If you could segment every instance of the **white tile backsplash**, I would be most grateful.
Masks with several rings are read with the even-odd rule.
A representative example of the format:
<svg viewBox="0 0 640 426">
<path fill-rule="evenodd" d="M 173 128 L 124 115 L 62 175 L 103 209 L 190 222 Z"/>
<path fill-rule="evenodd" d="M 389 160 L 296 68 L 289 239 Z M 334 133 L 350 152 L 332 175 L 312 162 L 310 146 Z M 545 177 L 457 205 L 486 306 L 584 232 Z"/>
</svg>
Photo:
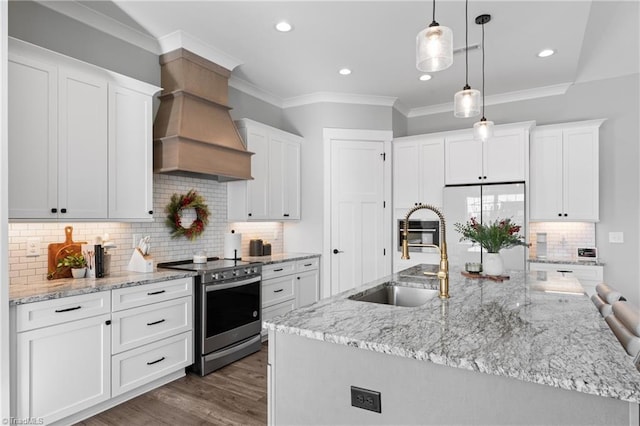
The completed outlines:
<svg viewBox="0 0 640 426">
<path fill-rule="evenodd" d="M 531 258 L 537 258 L 537 233 L 546 233 L 547 239 L 546 258 L 556 260 L 576 260 L 578 247 L 596 247 L 595 234 L 595 224 L 583 222 L 532 222 L 529 226 L 529 239 L 531 246 L 529 252 Z"/>
<path fill-rule="evenodd" d="M 248 255 L 249 238 L 260 238 L 272 243 L 272 253 L 279 253 L 283 251 L 282 233 L 283 223 L 239 223 L 227 224 L 227 205 L 226 184 L 210 180 L 159 174 L 154 174 L 154 221 L 125 223 L 111 222 L 76 222 L 72 221 L 39 223 L 9 223 L 9 276 L 11 285 L 41 281 L 46 278 L 48 244 L 65 241 L 64 227 L 69 225 L 73 226 L 73 240 L 92 242 L 95 237 L 108 233 L 110 239 L 118 247 L 110 251 L 112 255 L 111 272 L 117 272 L 126 269 L 133 249 L 131 247 L 133 234 L 151 235 L 151 248 L 150 253 L 156 262 L 190 259 L 195 251 L 206 250 L 208 256 L 222 256 L 224 244 L 224 233 L 232 229 L 243 234 L 242 247 L 244 255 Z M 165 224 L 165 208 L 174 193 L 183 194 L 193 188 L 203 196 L 210 210 L 210 221 L 202 235 L 193 242 L 183 237 L 176 239 L 170 238 L 170 229 Z M 26 257 L 27 241 L 30 237 L 40 237 L 40 257 Z"/>
</svg>

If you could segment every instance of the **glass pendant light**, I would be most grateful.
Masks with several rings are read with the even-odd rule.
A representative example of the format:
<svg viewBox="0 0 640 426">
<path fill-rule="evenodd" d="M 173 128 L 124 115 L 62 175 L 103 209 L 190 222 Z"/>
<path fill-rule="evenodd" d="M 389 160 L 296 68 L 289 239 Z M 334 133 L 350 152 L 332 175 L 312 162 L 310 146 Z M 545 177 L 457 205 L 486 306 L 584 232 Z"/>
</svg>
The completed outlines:
<svg viewBox="0 0 640 426">
<path fill-rule="evenodd" d="M 471 88 L 468 83 L 468 0 L 465 1 L 465 35 L 466 39 L 465 44 L 465 85 L 462 90 L 456 93 L 454 99 L 454 116 L 458 118 L 463 118 L 474 117 L 480 113 L 479 105 L 480 91 Z"/>
<path fill-rule="evenodd" d="M 488 121 L 485 117 L 485 51 L 484 28 L 484 24 L 489 22 L 491 20 L 491 16 L 487 14 L 477 16 L 475 20 L 476 24 L 482 25 L 482 118 L 474 124 L 473 128 L 474 138 L 484 141 L 493 136 L 494 124 L 492 121 Z"/>
<path fill-rule="evenodd" d="M 442 26 L 435 21 L 435 0 L 433 0 L 433 21 L 427 28 L 419 32 L 416 38 L 416 66 L 418 70 L 425 72 L 433 72 L 443 70 L 451 66 L 453 62 L 453 41 L 452 32 L 450 28 Z"/>
</svg>

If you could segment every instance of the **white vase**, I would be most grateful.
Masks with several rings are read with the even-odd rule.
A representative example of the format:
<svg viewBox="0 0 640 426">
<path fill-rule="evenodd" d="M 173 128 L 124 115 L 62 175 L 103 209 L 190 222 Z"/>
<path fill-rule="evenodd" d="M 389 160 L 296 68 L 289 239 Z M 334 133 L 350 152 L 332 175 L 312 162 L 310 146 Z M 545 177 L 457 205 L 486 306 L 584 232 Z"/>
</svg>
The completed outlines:
<svg viewBox="0 0 640 426">
<path fill-rule="evenodd" d="M 83 278 L 85 277 L 86 269 L 87 268 L 72 268 L 71 270 L 73 278 Z"/>
<path fill-rule="evenodd" d="M 502 258 L 500 253 L 483 253 L 483 272 L 485 275 L 498 276 L 502 275 L 504 271 L 504 266 Z"/>
</svg>

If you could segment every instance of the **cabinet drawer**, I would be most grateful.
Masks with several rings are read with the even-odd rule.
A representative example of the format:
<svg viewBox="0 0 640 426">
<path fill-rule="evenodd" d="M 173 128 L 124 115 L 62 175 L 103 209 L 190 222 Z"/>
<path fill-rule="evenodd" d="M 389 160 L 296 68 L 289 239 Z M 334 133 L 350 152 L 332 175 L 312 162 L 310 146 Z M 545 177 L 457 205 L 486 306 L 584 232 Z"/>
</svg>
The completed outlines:
<svg viewBox="0 0 640 426">
<path fill-rule="evenodd" d="M 287 313 L 291 311 L 295 308 L 295 300 L 290 300 L 273 305 L 262 309 L 262 321 L 266 321 L 276 317 Z M 265 336 L 267 334 L 266 329 L 264 327 L 262 331 Z"/>
<path fill-rule="evenodd" d="M 193 287 L 193 278 L 189 277 L 136 286 L 112 290 L 113 302 L 113 312 L 163 301 L 191 295 Z"/>
<path fill-rule="evenodd" d="M 192 364 L 193 354 L 192 347 L 193 341 L 191 332 L 186 332 L 181 334 L 112 356 L 112 398 L 150 382 L 163 376 Z"/>
<path fill-rule="evenodd" d="M 182 298 L 148 305 L 128 310 L 112 313 L 112 353 L 115 354 L 183 332 L 192 330 L 192 298 L 188 296 Z"/>
<path fill-rule="evenodd" d="M 296 279 L 296 275 L 292 275 L 263 281 L 262 286 L 262 306 L 267 306 L 290 299 L 294 298 L 294 282 Z"/>
<path fill-rule="evenodd" d="M 280 277 L 285 275 L 292 274 L 296 272 L 296 262 L 291 261 L 289 262 L 282 262 L 274 264 L 264 265 L 262 268 L 262 279 L 264 280 L 272 278 Z"/>
<path fill-rule="evenodd" d="M 319 259 L 320 258 L 316 257 L 315 258 L 311 258 L 307 259 L 299 260 L 296 262 L 296 270 L 299 272 L 303 272 L 309 270 L 314 270 L 319 268 Z"/>
<path fill-rule="evenodd" d="M 554 264 L 538 263 L 532 262 L 530 265 L 530 270 L 534 271 L 538 270 L 543 271 L 559 271 L 571 273 L 579 280 L 583 279 L 586 280 L 601 281 L 603 278 L 603 266 L 597 265 L 586 265 L 564 264 Z"/>
<path fill-rule="evenodd" d="M 16 307 L 16 330 L 19 332 L 46 326 L 49 326 L 103 314 L 110 313 L 111 295 L 109 291 L 91 293 L 19 305 Z"/>
</svg>

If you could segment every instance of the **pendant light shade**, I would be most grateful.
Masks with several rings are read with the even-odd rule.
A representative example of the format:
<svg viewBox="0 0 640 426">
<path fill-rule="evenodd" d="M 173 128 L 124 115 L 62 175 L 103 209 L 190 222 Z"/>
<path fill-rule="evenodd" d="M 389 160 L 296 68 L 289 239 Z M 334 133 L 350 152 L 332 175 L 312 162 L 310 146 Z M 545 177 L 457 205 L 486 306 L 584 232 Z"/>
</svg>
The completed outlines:
<svg viewBox="0 0 640 426">
<path fill-rule="evenodd" d="M 476 116 L 480 114 L 480 109 L 479 105 L 480 101 L 480 91 L 471 88 L 468 83 L 468 0 L 466 0 L 465 5 L 465 85 L 462 90 L 456 93 L 454 97 L 454 116 L 457 118 L 466 118 Z"/>
<path fill-rule="evenodd" d="M 483 141 L 485 141 L 493 136 L 494 124 L 492 121 L 488 121 L 485 117 L 485 51 L 484 28 L 484 24 L 487 23 L 491 20 L 491 15 L 484 14 L 479 16 L 475 20 L 476 24 L 482 25 L 482 102 L 482 116 L 481 120 L 475 123 L 473 129 L 474 138 Z"/>
<path fill-rule="evenodd" d="M 454 101 L 454 116 L 458 118 L 465 118 L 477 116 L 480 112 L 480 91 L 473 89 L 472 90 L 467 84 L 463 89 L 455 94 Z"/>
<path fill-rule="evenodd" d="M 433 0 L 433 21 L 427 28 L 419 32 L 416 38 L 416 66 L 418 70 L 425 72 L 433 72 L 443 70 L 452 65 L 453 61 L 453 38 L 451 29 L 447 27 L 439 25 L 435 20 L 435 0 Z"/>
<path fill-rule="evenodd" d="M 485 141 L 493 136 L 494 124 L 492 121 L 488 121 L 484 116 L 482 119 L 474 124 L 473 128 L 473 132 L 474 138 L 483 141 Z"/>
</svg>

